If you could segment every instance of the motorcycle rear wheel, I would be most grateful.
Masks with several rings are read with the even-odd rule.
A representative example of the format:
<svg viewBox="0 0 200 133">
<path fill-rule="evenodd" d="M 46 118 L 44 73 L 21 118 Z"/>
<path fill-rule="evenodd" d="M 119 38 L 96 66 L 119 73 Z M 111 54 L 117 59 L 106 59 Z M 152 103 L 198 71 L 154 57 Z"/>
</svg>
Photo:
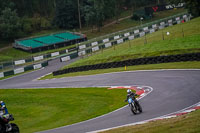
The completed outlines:
<svg viewBox="0 0 200 133">
<path fill-rule="evenodd" d="M 141 105 L 138 103 L 138 110 L 141 114 L 143 111 Z"/>
<path fill-rule="evenodd" d="M 12 130 L 7 133 L 20 133 L 19 128 L 16 124 L 12 123 L 11 122 Z"/>
<path fill-rule="evenodd" d="M 5 133 L 6 131 L 5 127 L 4 126 L 0 124 L 0 133 Z"/>
</svg>

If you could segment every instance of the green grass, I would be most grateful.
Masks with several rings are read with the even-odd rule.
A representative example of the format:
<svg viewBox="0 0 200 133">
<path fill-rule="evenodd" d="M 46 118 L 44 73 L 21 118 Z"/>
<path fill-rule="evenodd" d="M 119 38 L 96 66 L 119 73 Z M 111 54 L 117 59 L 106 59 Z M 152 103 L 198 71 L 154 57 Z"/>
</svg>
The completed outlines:
<svg viewBox="0 0 200 133">
<path fill-rule="evenodd" d="M 123 102 L 126 97 L 126 90 L 109 90 L 105 88 L 58 88 L 56 89 L 9 89 L 1 89 L 0 92 L 1 96 L 1 100 L 5 101 L 7 103 L 7 107 L 10 113 L 14 115 L 15 120 L 14 122 L 20 126 L 21 133 L 30 133 L 43 130 L 50 129 L 75 123 L 90 119 L 99 116 L 117 109 L 127 104 Z"/>
<path fill-rule="evenodd" d="M 126 19 L 117 24 L 112 25 L 108 27 L 103 28 L 102 27 L 101 32 L 96 31 L 90 32 L 88 32 L 86 33 L 89 39 L 94 38 L 108 34 L 119 31 L 129 28 L 134 27 L 140 25 L 140 21 L 134 21 L 131 19 Z M 146 20 L 142 22 L 144 23 L 148 23 L 152 21 L 158 20 L 166 17 L 172 16 L 179 13 L 186 11 L 187 10 L 181 9 L 177 9 L 179 10 L 173 10 L 165 11 L 154 13 L 154 18 L 150 20 Z"/>
<path fill-rule="evenodd" d="M 79 72 L 70 73 L 56 76 L 53 76 L 53 74 L 48 75 L 40 79 L 41 80 L 56 78 L 70 77 L 77 76 L 90 75 L 106 73 L 115 72 L 129 71 L 140 70 L 150 70 L 167 69 L 200 69 L 200 62 L 196 61 L 191 61 L 193 62 L 184 62 L 168 63 L 155 64 L 145 65 L 129 66 L 127 66 L 127 70 L 125 70 L 125 67 L 115 68 L 108 69 L 94 70 Z"/>
<path fill-rule="evenodd" d="M 98 52 L 94 55 L 87 58 L 82 59 L 67 66 L 63 68 L 75 67 L 78 66 L 95 64 L 108 62 L 119 61 L 130 59 L 145 57 L 163 55 L 180 54 L 198 52 L 200 52 L 200 24 L 199 26 L 200 21 L 200 17 L 189 22 L 170 27 L 167 28 L 146 36 L 147 42 L 147 44 L 144 44 L 145 37 L 139 38 L 138 38 L 129 42 L 124 43 L 108 49 Z M 168 37 L 166 34 L 167 31 L 171 33 Z M 163 39 L 162 32 L 164 35 L 164 41 Z M 182 31 L 183 28 L 183 33 Z"/>
<path fill-rule="evenodd" d="M 125 127 L 112 130 L 103 132 L 101 133 L 199 133 L 200 131 L 200 110 L 195 111 L 187 115 L 181 116 L 180 117 L 163 120 L 153 121 L 155 122 L 150 122 L 146 124 L 133 126 Z"/>
<path fill-rule="evenodd" d="M 122 30 L 139 25 L 140 25 L 140 23 L 135 21 L 132 21 L 131 19 L 127 19 L 122 21 L 118 24 L 115 24 L 108 27 L 102 28 L 101 32 L 96 31 L 90 32 L 86 32 L 86 34 L 83 30 L 82 33 L 85 33 L 89 39 L 95 38 L 101 36 L 115 32 Z M 5 61 L 10 61 L 13 59 L 19 59 L 29 57 L 33 55 L 39 55 L 53 52 L 58 51 L 72 47 L 76 46 L 74 45 L 75 46 L 71 46 L 47 51 L 41 52 L 34 54 L 29 53 L 21 51 L 22 50 L 17 50 L 13 48 L 9 48 L 1 51 L 0 54 L 0 62 Z M 176 9 L 178 10 L 173 10 L 161 12 L 155 14 L 155 18 L 151 19 L 153 20 L 144 21 L 143 23 L 145 23 L 156 20 L 173 15 L 186 11 L 183 9 Z M 58 29 L 52 30 L 47 30 L 32 34 L 31 36 L 46 35 L 54 32 L 58 32 L 59 31 Z M 124 12 L 126 13 L 121 14 L 121 18 L 122 17 L 129 15 L 130 15 L 130 11 Z M 6 46 L 7 42 L 6 44 L 3 43 L 3 39 L 0 43 L 1 47 L 0 48 Z"/>
</svg>

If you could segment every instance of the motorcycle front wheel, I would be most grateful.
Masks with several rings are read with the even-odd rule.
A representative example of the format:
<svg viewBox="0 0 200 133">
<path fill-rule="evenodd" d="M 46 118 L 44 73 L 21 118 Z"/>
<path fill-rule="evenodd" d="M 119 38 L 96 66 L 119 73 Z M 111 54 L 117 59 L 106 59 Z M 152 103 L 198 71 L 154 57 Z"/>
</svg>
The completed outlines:
<svg viewBox="0 0 200 133">
<path fill-rule="evenodd" d="M 137 111 L 134 104 L 132 102 L 131 106 L 131 110 L 134 115 L 138 114 L 137 113 Z"/>
</svg>

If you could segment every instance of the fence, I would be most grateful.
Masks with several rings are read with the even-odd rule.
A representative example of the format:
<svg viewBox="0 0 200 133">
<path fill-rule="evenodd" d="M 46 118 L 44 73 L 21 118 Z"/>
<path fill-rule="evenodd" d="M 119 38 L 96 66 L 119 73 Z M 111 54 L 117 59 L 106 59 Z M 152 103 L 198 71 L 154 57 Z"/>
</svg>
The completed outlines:
<svg viewBox="0 0 200 133">
<path fill-rule="evenodd" d="M 14 75 L 26 72 L 27 71 L 38 69 L 40 69 L 40 68 L 48 66 L 48 61 L 44 61 L 46 62 L 41 62 L 43 63 L 29 65 L 24 67 L 11 70 L 3 72 L 0 72 L 0 78 L 4 78 L 5 77 Z"/>
<path fill-rule="evenodd" d="M 6 71 L 11 69 L 15 69 L 23 66 L 28 64 L 32 64 L 38 62 L 40 62 L 46 60 L 50 58 L 59 57 L 57 56 L 63 55 L 72 54 L 77 51 L 76 47 L 75 47 L 68 49 L 59 51 L 57 52 L 50 53 L 42 55 L 32 56 L 25 59 L 21 59 L 15 60 L 8 62 L 1 62 L 0 65 L 0 72 L 2 71 Z"/>
<path fill-rule="evenodd" d="M 191 61 L 200 61 L 200 53 L 192 53 L 188 54 L 181 54 L 177 55 L 159 56 L 145 58 L 141 58 L 128 60 L 116 62 L 106 63 L 97 64 L 93 65 L 87 65 L 78 67 L 74 67 L 66 69 L 53 72 L 53 75 L 56 76 L 56 75 L 60 75 L 68 73 L 78 72 L 92 70 L 102 69 L 115 68 L 127 66 L 139 65 L 150 64 L 166 63 L 171 62 Z"/>
<path fill-rule="evenodd" d="M 101 50 L 105 48 L 111 47 L 129 40 L 133 40 L 133 39 L 145 36 L 145 42 L 147 42 L 146 38 L 146 34 L 150 34 L 158 30 L 160 30 L 166 27 L 171 26 L 176 24 L 180 24 L 182 20 L 186 21 L 186 22 L 190 20 L 190 15 L 186 12 L 184 13 L 183 13 L 169 17 L 156 21 L 132 28 L 128 29 L 106 36 L 105 38 L 101 37 L 101 40 L 96 40 L 86 44 L 78 46 L 78 56 L 83 56 L 87 54 Z M 66 61 L 70 60 L 69 56 L 68 55 L 66 56 L 62 56 L 60 60 L 62 61 Z"/>
</svg>

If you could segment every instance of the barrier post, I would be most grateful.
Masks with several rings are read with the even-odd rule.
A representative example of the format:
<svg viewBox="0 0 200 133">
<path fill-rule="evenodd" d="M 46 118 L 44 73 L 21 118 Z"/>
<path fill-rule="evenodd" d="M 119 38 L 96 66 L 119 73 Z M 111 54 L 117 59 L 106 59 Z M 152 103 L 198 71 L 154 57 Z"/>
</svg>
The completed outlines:
<svg viewBox="0 0 200 133">
<path fill-rule="evenodd" d="M 182 35 L 184 38 L 184 31 L 182 26 Z"/>
<path fill-rule="evenodd" d="M 146 34 L 145 32 L 145 37 L 144 44 L 147 44 Z"/>
<path fill-rule="evenodd" d="M 162 29 L 162 38 L 164 41 L 164 34 Z"/>
</svg>

